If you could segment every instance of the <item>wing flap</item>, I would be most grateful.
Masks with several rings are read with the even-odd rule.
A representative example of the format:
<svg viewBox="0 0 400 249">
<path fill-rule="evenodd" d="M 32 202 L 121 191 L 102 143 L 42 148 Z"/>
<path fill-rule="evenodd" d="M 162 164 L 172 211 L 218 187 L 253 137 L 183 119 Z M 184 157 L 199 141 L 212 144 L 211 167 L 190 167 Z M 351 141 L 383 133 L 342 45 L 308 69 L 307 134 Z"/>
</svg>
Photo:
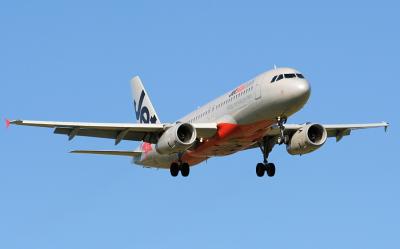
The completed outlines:
<svg viewBox="0 0 400 249">
<path fill-rule="evenodd" d="M 356 124 L 328 124 L 322 125 L 328 130 L 333 130 L 348 129 L 353 130 L 360 129 L 373 128 L 377 128 L 382 127 L 386 129 L 389 125 L 389 123 L 385 122 L 381 122 L 379 123 L 374 123 Z"/>
<path fill-rule="evenodd" d="M 76 135 L 77 136 L 95 137 L 100 138 L 117 139 L 119 132 L 120 131 L 106 130 L 98 130 L 84 129 L 80 129 Z M 145 138 L 147 133 L 145 132 L 129 132 L 124 136 L 123 140 L 140 141 L 141 141 Z M 54 131 L 55 134 L 59 134 L 68 135 L 74 130 L 70 128 L 56 128 Z"/>
<path fill-rule="evenodd" d="M 125 156 L 136 157 L 141 155 L 141 152 L 133 151 L 123 151 L 105 150 L 75 150 L 70 152 L 70 153 L 83 154 L 87 154 L 106 155 L 110 155 Z"/>
</svg>

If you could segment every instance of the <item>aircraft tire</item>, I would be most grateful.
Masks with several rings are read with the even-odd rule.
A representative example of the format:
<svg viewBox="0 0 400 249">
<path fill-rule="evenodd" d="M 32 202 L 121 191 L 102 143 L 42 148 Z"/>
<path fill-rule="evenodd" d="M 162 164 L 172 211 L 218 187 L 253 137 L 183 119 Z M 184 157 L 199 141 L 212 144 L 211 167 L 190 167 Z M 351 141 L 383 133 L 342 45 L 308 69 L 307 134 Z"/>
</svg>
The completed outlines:
<svg viewBox="0 0 400 249">
<path fill-rule="evenodd" d="M 267 174 L 269 177 L 273 177 L 275 174 L 276 168 L 274 164 L 272 163 L 268 163 L 266 166 L 266 170 Z"/>
<path fill-rule="evenodd" d="M 180 168 L 181 173 L 183 177 L 187 177 L 188 176 L 190 172 L 190 168 L 188 163 L 183 163 Z"/>
<path fill-rule="evenodd" d="M 172 163 L 170 167 L 170 170 L 171 176 L 176 177 L 179 173 L 179 165 L 176 163 Z"/>
<path fill-rule="evenodd" d="M 261 163 L 258 163 L 256 167 L 256 173 L 258 177 L 263 177 L 265 173 L 266 169 L 265 165 Z"/>
</svg>

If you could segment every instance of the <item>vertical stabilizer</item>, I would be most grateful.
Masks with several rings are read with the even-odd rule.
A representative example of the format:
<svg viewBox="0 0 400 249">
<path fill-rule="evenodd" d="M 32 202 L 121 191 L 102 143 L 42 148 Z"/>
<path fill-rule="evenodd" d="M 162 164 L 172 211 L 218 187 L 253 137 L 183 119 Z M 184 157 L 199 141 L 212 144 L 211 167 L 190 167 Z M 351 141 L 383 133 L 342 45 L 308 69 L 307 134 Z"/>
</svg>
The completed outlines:
<svg viewBox="0 0 400 249">
<path fill-rule="evenodd" d="M 134 101 L 134 109 L 136 117 L 138 123 L 160 123 L 160 121 L 157 114 L 143 85 L 139 77 L 140 76 L 134 76 L 136 77 L 132 78 L 131 83 L 132 93 Z"/>
</svg>

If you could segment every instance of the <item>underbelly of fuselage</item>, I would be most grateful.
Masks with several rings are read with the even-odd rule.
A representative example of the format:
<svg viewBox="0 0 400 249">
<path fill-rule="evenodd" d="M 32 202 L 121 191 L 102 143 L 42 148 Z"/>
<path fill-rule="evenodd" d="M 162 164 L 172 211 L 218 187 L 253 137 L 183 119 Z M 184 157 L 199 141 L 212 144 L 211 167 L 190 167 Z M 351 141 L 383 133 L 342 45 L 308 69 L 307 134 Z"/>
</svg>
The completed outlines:
<svg viewBox="0 0 400 249">
<path fill-rule="evenodd" d="M 188 162 L 191 166 L 197 164 L 211 157 L 218 156 L 225 156 L 249 148 L 262 139 L 268 131 L 272 124 L 273 124 L 277 121 L 261 121 L 256 123 L 244 125 L 221 123 L 217 125 L 218 131 L 216 135 L 204 141 L 194 149 L 183 154 L 182 161 Z"/>
<path fill-rule="evenodd" d="M 270 128 L 277 121 L 273 120 L 266 120 L 250 124 L 243 125 L 228 123 L 220 123 L 217 125 L 218 129 L 217 133 L 212 137 L 201 142 L 194 148 L 185 152 L 181 156 L 181 161 L 186 162 L 191 166 L 201 163 L 211 157 L 224 156 L 232 154 L 249 148 L 262 139 L 267 133 Z M 139 164 L 146 166 L 164 168 L 169 168 L 172 162 L 177 162 L 179 158 L 178 154 L 170 155 L 160 155 L 154 150 L 144 157 Z"/>
</svg>

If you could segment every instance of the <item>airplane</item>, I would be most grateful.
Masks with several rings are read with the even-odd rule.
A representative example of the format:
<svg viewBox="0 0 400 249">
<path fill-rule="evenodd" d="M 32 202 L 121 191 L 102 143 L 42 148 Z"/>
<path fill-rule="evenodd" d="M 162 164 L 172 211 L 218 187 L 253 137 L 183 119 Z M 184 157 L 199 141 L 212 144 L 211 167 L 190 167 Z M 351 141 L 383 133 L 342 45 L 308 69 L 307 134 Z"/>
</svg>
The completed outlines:
<svg viewBox="0 0 400 249">
<path fill-rule="evenodd" d="M 183 177 L 187 177 L 190 172 L 190 168 L 212 157 L 225 156 L 241 151 L 260 147 L 264 161 L 256 164 L 256 175 L 261 178 L 266 172 L 269 177 L 275 176 L 276 166 L 268 161 L 268 157 L 275 145 L 286 145 L 287 152 L 292 155 L 301 155 L 313 152 L 324 145 L 328 137 L 335 137 L 338 142 L 345 136 L 350 135 L 351 131 L 359 129 L 382 127 L 386 130 L 389 124 L 385 122 L 361 124 L 321 124 L 317 123 L 287 124 L 287 118 L 302 109 L 309 99 L 311 91 L 310 84 L 301 72 L 291 68 L 275 68 L 259 75 L 210 102 L 202 106 L 173 123 L 162 123 L 159 118 L 141 81 L 138 76 L 133 77 L 131 81 L 132 94 L 134 99 L 133 104 L 137 123 L 103 123 L 6 120 L 6 126 L 19 125 L 54 128 L 54 133 L 67 135 L 70 141 L 77 136 L 81 136 L 114 139 L 116 146 L 123 140 L 138 141 L 142 142 L 135 151 L 103 150 L 75 150 L 70 153 L 127 156 L 133 158 L 133 163 L 150 168 L 158 168 L 169 169 L 171 176 L 176 177 L 180 172 Z"/>
</svg>

